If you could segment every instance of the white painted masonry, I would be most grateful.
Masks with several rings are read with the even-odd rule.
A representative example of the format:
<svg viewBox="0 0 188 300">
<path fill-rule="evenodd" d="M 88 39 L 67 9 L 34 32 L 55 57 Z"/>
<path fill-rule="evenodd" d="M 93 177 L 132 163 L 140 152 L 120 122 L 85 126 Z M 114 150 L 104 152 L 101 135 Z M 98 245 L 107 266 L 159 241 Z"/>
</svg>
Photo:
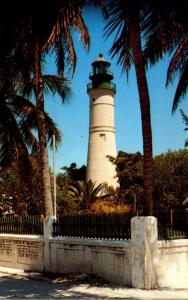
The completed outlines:
<svg viewBox="0 0 188 300">
<path fill-rule="evenodd" d="M 158 261 L 157 262 L 157 285 L 161 287 L 170 287 L 183 288 L 188 287 L 188 239 L 179 239 L 181 240 L 157 241 L 157 247 L 158 251 L 157 256 Z"/>
<path fill-rule="evenodd" d="M 23 269 L 29 271 L 38 271 L 40 272 L 44 270 L 44 242 L 43 237 L 39 236 L 16 235 L 10 234 L 0 234 L 0 266 L 5 267 L 14 268 L 18 268 Z"/>
<path fill-rule="evenodd" d="M 53 229 L 53 225 L 52 225 L 55 219 L 55 217 L 46 217 L 44 220 L 44 229 L 43 227 L 44 235 L 44 271 L 47 272 L 51 272 L 51 250 L 49 246 L 49 241 L 52 236 Z"/>
<path fill-rule="evenodd" d="M 156 287 L 156 273 L 155 264 L 157 256 L 157 218 L 150 216 L 152 217 L 136 217 L 132 218 L 131 223 L 131 229 L 132 261 L 132 286 L 135 287 L 145 289 L 151 289 Z"/>
<path fill-rule="evenodd" d="M 179 288 L 188 288 L 188 239 L 165 241 L 157 241 L 157 220 L 153 217 L 134 217 L 131 222 L 131 241 L 121 241 L 73 238 L 65 238 L 61 237 L 51 238 L 53 219 L 48 218 L 44 224 L 44 236 L 35 236 L 0 234 L 0 267 L 18 268 L 31 271 L 37 271 L 41 272 L 46 271 L 57 273 L 81 272 L 98 275 L 108 280 L 113 283 L 145 289 L 150 289 L 160 287 Z"/>
<path fill-rule="evenodd" d="M 51 271 L 57 273 L 61 273 L 62 271 L 66 273 L 78 272 L 82 272 L 90 274 L 96 274 L 107 280 L 114 283 L 119 284 L 126 286 L 131 286 L 131 241 L 113 241 L 105 240 L 83 239 L 61 238 L 56 239 L 50 239 L 51 259 Z"/>
<path fill-rule="evenodd" d="M 107 157 L 108 155 L 115 157 L 117 156 L 115 138 L 114 115 L 114 96 L 115 92 L 110 89 L 106 89 L 98 88 L 89 90 L 90 102 L 90 116 L 89 139 L 88 149 L 87 170 L 87 181 L 91 180 L 97 184 L 106 182 L 109 186 L 118 187 L 116 175 L 115 165 L 112 164 Z"/>
<path fill-rule="evenodd" d="M 93 70 L 89 77 L 91 82 L 87 87 L 87 91 L 89 95 L 90 99 L 90 103 L 89 138 L 88 147 L 87 170 L 86 179 L 87 181 L 91 180 L 97 184 L 105 183 L 109 186 L 113 186 L 115 189 L 119 186 L 116 175 L 115 165 L 112 164 L 107 157 L 108 156 L 117 157 L 115 135 L 114 106 L 115 85 L 110 81 L 113 80 L 113 74 L 109 70 L 110 64 L 104 57 L 101 53 L 92 64 Z"/>
</svg>

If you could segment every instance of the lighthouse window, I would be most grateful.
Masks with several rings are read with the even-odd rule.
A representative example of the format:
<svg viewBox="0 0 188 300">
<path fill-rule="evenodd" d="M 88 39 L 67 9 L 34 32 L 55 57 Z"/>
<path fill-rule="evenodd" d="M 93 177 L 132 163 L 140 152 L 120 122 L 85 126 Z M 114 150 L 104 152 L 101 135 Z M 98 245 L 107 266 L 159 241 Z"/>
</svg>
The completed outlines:
<svg viewBox="0 0 188 300">
<path fill-rule="evenodd" d="M 104 134 L 99 134 L 100 138 L 100 140 L 101 140 L 105 141 L 106 139 L 106 135 Z"/>
</svg>

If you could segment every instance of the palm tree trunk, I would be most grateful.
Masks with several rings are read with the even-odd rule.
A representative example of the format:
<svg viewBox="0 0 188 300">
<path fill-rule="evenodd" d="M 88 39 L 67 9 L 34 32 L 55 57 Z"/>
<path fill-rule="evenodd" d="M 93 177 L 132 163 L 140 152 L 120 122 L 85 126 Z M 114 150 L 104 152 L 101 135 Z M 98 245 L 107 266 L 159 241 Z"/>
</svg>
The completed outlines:
<svg viewBox="0 0 188 300">
<path fill-rule="evenodd" d="M 37 124 L 39 137 L 40 157 L 40 163 L 42 179 L 42 195 L 44 203 L 44 215 L 47 216 L 52 216 L 53 214 L 52 198 L 51 191 L 50 174 L 49 172 L 48 157 L 47 145 L 46 136 L 45 118 L 44 113 L 44 104 L 43 85 L 41 65 L 41 49 L 37 38 L 36 40 L 35 56 L 34 81 L 34 87 L 36 100 L 37 116 Z"/>
<path fill-rule="evenodd" d="M 152 147 L 152 132 L 151 127 L 150 106 L 150 102 L 147 81 L 144 61 L 141 44 L 140 26 L 139 19 L 139 15 L 134 14 L 131 24 L 131 42 L 133 54 L 133 58 L 136 72 L 137 82 L 139 94 L 141 113 L 142 126 L 143 142 L 144 166 L 143 164 L 144 182 L 144 215 L 152 215 L 153 205 L 153 198 L 152 194 L 153 188 L 153 170 Z"/>
</svg>

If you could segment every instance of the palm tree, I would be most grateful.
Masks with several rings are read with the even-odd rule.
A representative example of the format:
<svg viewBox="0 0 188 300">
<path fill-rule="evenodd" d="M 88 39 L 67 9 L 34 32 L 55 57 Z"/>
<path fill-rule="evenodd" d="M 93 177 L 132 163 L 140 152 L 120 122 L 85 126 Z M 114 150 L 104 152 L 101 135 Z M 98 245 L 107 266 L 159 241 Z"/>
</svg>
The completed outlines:
<svg viewBox="0 0 188 300">
<path fill-rule="evenodd" d="M 32 94 L 33 80 L 29 80 L 26 87 L 23 82 L 19 71 L 16 67 L 13 59 L 9 57 L 6 61 L 7 72 L 5 68 L 0 69 L 0 162 L 1 166 L 10 164 L 15 159 L 19 161 L 22 170 L 30 171 L 30 163 L 29 154 L 38 155 L 38 141 L 33 131 L 37 131 L 37 115 L 36 106 L 28 99 L 23 96 L 27 90 L 27 94 Z M 49 75 L 43 75 L 44 83 L 44 91 L 46 92 L 57 93 L 61 95 L 68 95 L 70 92 L 70 86 L 68 80 L 63 80 L 57 76 Z M 56 146 L 61 142 L 61 134 L 53 121 L 47 113 L 45 113 L 46 137 L 52 148 L 52 135 L 54 134 L 56 138 Z M 24 172 L 25 175 L 28 172 Z"/>
<path fill-rule="evenodd" d="M 44 87 L 42 65 L 44 63 L 45 53 L 51 50 L 56 52 L 56 56 L 57 70 L 62 79 L 64 78 L 64 68 L 67 63 L 74 72 L 76 61 L 76 57 L 71 32 L 72 28 L 81 33 L 81 39 L 88 48 L 89 46 L 89 37 L 87 29 L 81 16 L 82 8 L 85 1 L 65 1 L 62 8 L 59 10 L 58 17 L 48 39 L 49 26 L 47 33 L 41 30 L 39 25 L 43 22 L 35 16 L 23 22 L 21 29 L 19 32 L 18 52 L 17 54 L 24 66 L 27 65 L 33 75 L 34 92 L 36 101 L 37 117 L 37 124 L 39 139 L 41 170 L 43 185 L 43 197 L 45 205 L 45 216 L 53 215 L 50 182 L 50 176 L 48 168 L 48 159 L 46 135 L 46 131 L 44 119 Z"/>
<path fill-rule="evenodd" d="M 105 34 L 108 38 L 112 34 L 116 34 L 113 44 L 110 50 L 110 53 L 112 57 L 118 56 L 118 64 L 122 65 L 122 70 L 128 73 L 132 64 L 134 64 L 135 68 L 138 87 L 141 112 L 143 143 L 144 164 L 143 168 L 144 174 L 144 215 L 152 215 L 153 200 L 152 193 L 153 168 L 152 153 L 152 136 L 150 112 L 150 102 L 145 67 L 145 62 L 143 54 L 141 37 L 143 32 L 141 26 L 144 20 L 148 15 L 148 6 L 144 3 L 147 1 L 137 1 L 109 0 L 107 3 L 107 7 L 108 15 L 106 16 L 107 22 L 105 28 Z"/>
<path fill-rule="evenodd" d="M 180 110 L 180 112 L 182 116 L 183 121 L 187 127 L 183 130 L 187 131 L 188 129 L 188 116 L 182 111 L 184 110 Z M 188 147 L 188 137 L 185 142 L 185 147 Z"/>
<path fill-rule="evenodd" d="M 149 20 L 147 20 L 145 25 L 147 28 L 145 35 L 146 43 L 144 52 L 146 58 L 151 64 L 155 64 L 158 60 L 163 58 L 164 54 L 168 52 L 172 56 L 167 71 L 166 86 L 172 83 L 178 74 L 179 79 L 173 101 L 172 109 L 172 113 L 175 112 L 179 104 L 186 94 L 188 86 L 188 23 L 187 19 L 188 11 L 188 7 L 187 2 L 181 2 L 177 0 L 171 1 L 167 0 L 164 5 L 164 1 L 157 1 L 151 4 L 151 16 Z"/>
<path fill-rule="evenodd" d="M 97 199 L 99 194 L 102 190 L 103 188 L 103 184 L 101 184 L 97 185 L 90 180 L 88 182 L 80 181 L 76 181 L 78 182 L 74 185 L 76 186 L 71 186 L 69 190 L 70 195 L 73 196 L 81 202 L 81 205 L 82 209 L 88 209 L 91 203 L 92 203 Z"/>
</svg>

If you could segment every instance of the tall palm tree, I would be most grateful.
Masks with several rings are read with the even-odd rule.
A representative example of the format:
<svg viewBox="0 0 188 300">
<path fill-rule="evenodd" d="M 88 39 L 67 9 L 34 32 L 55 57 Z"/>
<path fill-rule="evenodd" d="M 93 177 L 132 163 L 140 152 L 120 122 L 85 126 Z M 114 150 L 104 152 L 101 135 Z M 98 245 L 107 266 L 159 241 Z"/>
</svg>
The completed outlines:
<svg viewBox="0 0 188 300">
<path fill-rule="evenodd" d="M 144 53 L 146 58 L 151 64 L 155 64 L 159 59 L 162 59 L 165 53 L 169 53 L 171 55 L 171 59 L 167 71 L 166 86 L 173 82 L 178 75 L 179 79 L 173 101 L 172 109 L 172 113 L 174 113 L 181 101 L 185 96 L 187 91 L 188 85 L 188 21 L 187 17 L 188 13 L 188 5 L 186 1 L 182 2 L 177 0 L 169 1 L 170 0 L 164 1 L 160 0 L 158 1 L 154 1 L 150 3 L 150 8 L 151 16 L 145 23 L 146 30 L 145 35 L 146 43 Z"/>
<path fill-rule="evenodd" d="M 144 215 L 152 215 L 153 200 L 152 195 L 153 166 L 152 155 L 152 136 L 150 110 L 150 102 L 145 67 L 145 62 L 143 54 L 141 35 L 142 37 L 142 29 L 141 25 L 148 14 L 148 7 L 145 1 L 137 1 L 109 0 L 107 3 L 107 7 L 108 15 L 106 16 L 107 22 L 105 28 L 105 35 L 108 37 L 115 33 L 115 38 L 112 46 L 110 50 L 110 53 L 112 57 L 118 56 L 118 64 L 122 65 L 122 70 L 128 73 L 132 64 L 134 64 L 135 68 L 138 88 L 141 112 L 143 143 L 144 164 L 143 168 L 144 174 Z"/>
<path fill-rule="evenodd" d="M 50 35 L 48 39 L 47 39 L 49 31 L 45 34 L 41 30 L 40 25 L 42 21 L 39 17 L 35 16 L 25 20 L 22 25 L 19 31 L 18 52 L 20 59 L 24 65 L 28 66 L 33 74 L 34 92 L 36 101 L 37 117 L 37 124 L 39 139 L 41 170 L 43 185 L 43 197 L 45 205 L 45 216 L 53 215 L 50 182 L 50 176 L 48 168 L 48 159 L 46 135 L 46 131 L 44 119 L 44 87 L 42 67 L 44 60 L 45 53 L 51 50 L 55 51 L 56 55 L 57 70 L 62 79 L 64 78 L 64 68 L 67 63 L 74 72 L 76 61 L 76 57 L 71 32 L 72 29 L 81 32 L 81 39 L 88 48 L 89 46 L 89 37 L 87 29 L 81 16 L 84 1 L 65 1 L 59 11 L 58 16 Z"/>
</svg>

